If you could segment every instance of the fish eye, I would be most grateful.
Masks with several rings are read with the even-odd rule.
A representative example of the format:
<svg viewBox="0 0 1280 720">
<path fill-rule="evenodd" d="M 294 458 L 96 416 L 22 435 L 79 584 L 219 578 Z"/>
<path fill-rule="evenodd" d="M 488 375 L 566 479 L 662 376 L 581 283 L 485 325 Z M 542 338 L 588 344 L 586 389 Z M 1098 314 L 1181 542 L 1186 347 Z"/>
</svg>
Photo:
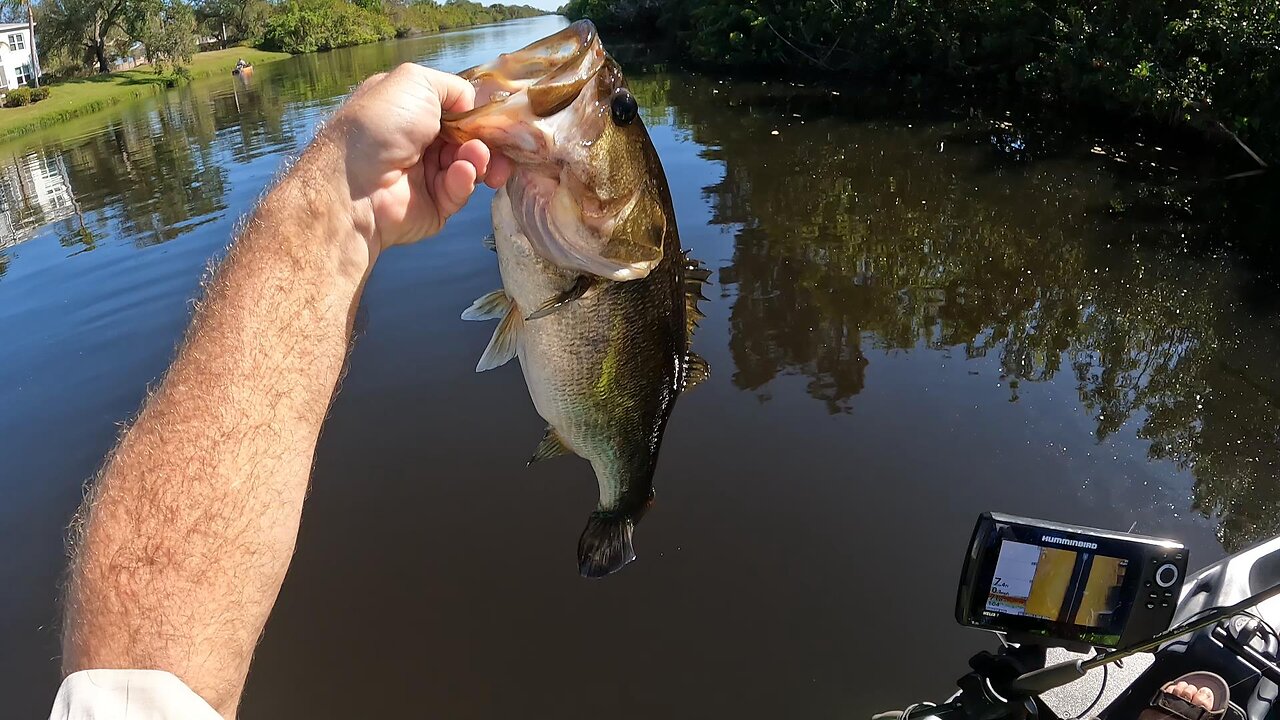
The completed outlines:
<svg viewBox="0 0 1280 720">
<path fill-rule="evenodd" d="M 638 113 L 638 103 L 632 94 L 626 88 L 619 88 L 613 94 L 611 100 L 611 114 L 614 124 L 620 126 L 629 125 L 636 117 Z"/>
</svg>

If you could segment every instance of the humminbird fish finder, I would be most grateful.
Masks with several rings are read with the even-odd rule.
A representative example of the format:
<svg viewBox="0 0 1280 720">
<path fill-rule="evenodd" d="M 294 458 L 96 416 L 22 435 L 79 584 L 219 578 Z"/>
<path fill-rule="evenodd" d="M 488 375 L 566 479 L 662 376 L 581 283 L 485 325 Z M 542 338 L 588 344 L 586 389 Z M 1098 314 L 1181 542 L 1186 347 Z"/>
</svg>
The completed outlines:
<svg viewBox="0 0 1280 720">
<path fill-rule="evenodd" d="M 1015 642 L 1080 649 L 1087 647 L 1117 648 L 1151 637 L 1169 628 L 1180 594 L 1189 555 L 1182 544 L 1164 539 L 984 512 L 977 522 L 965 562 L 958 593 L 956 612 L 960 624 L 1009 634 Z"/>
</svg>

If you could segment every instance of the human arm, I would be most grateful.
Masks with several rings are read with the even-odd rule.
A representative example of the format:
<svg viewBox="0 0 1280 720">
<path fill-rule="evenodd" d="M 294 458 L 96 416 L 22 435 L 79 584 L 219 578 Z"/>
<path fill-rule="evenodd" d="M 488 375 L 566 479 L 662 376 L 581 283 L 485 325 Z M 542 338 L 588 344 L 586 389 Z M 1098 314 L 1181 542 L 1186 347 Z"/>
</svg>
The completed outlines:
<svg viewBox="0 0 1280 720">
<path fill-rule="evenodd" d="M 471 86 L 458 78 L 411 64 L 367 81 L 318 133 L 314 142 L 260 204 L 209 283 L 176 359 L 132 426 L 123 435 L 87 495 L 72 537 L 73 553 L 65 595 L 63 673 L 96 668 L 160 669 L 174 673 L 226 718 L 234 718 L 254 648 L 279 591 L 293 551 L 317 439 L 346 356 L 354 313 L 371 268 L 385 248 L 433 234 L 468 199 L 479 176 L 495 186 L 505 180 L 508 166 L 477 142 L 454 147 L 436 139 L 440 110 L 464 110 L 472 105 Z"/>
</svg>

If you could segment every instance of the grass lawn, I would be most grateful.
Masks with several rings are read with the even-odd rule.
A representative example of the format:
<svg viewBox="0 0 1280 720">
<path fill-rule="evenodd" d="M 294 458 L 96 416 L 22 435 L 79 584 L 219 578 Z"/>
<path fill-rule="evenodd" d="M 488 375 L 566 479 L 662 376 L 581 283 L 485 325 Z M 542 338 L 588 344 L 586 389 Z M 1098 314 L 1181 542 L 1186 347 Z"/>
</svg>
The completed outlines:
<svg viewBox="0 0 1280 720">
<path fill-rule="evenodd" d="M 149 65 L 134 69 L 61 82 L 49 86 L 51 91 L 50 96 L 41 102 L 18 108 L 0 108 L 0 141 L 11 140 L 30 131 L 53 126 L 73 118 L 92 113 L 131 99 L 164 90 L 170 76 L 156 74 Z M 230 49 L 196 53 L 188 67 L 193 79 L 219 74 L 229 74 L 240 57 L 256 66 L 288 57 L 288 53 L 277 53 L 242 47 L 235 47 Z"/>
</svg>

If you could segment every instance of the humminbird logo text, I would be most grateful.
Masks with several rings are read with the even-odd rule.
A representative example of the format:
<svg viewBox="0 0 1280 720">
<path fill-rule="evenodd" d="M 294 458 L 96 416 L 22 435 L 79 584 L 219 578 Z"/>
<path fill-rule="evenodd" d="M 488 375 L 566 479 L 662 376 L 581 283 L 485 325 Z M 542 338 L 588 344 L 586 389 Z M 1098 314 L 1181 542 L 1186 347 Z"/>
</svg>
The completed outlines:
<svg viewBox="0 0 1280 720">
<path fill-rule="evenodd" d="M 1098 546 L 1096 543 L 1078 540 L 1069 539 L 1053 536 L 1042 536 L 1041 542 L 1045 543 L 1097 550 Z"/>
</svg>

